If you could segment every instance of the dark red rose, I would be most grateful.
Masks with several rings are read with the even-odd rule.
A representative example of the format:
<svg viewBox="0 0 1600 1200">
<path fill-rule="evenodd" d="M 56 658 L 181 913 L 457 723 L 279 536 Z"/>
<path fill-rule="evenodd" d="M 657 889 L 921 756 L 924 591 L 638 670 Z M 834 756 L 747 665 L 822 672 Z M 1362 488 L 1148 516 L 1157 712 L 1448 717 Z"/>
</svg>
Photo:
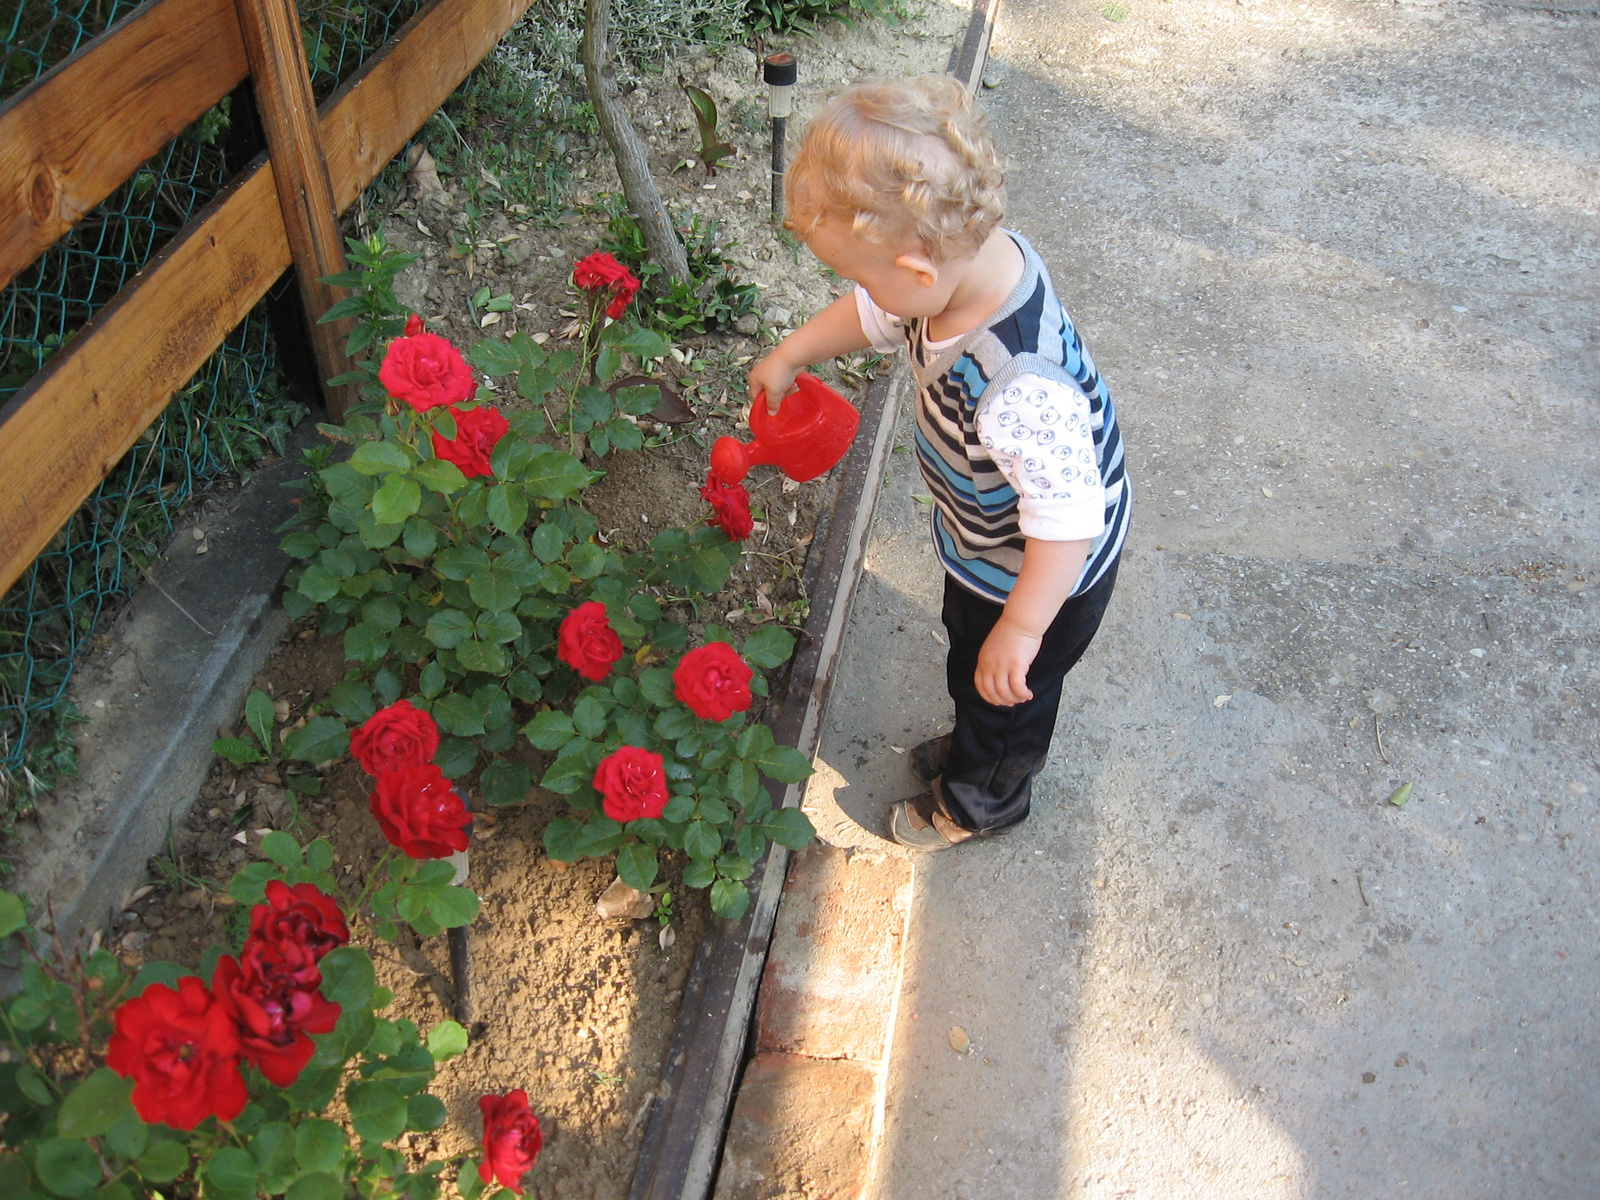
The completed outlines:
<svg viewBox="0 0 1600 1200">
<path fill-rule="evenodd" d="M 713 642 L 684 654 L 673 674 L 675 696 L 703 720 L 722 721 L 735 713 L 747 710 L 753 702 L 749 685 L 753 672 L 733 647 L 725 643 Z"/>
<path fill-rule="evenodd" d="M 331 1032 L 341 1016 L 341 1006 L 323 999 L 319 991 L 322 979 L 317 963 L 320 957 L 310 945 L 286 938 L 273 942 L 250 937 L 238 959 L 226 955 L 219 959 L 213 977 L 214 991 L 238 1025 L 242 1057 L 255 1064 L 269 1081 L 280 1087 L 289 1087 L 295 1082 L 316 1048 L 308 1035 Z"/>
<path fill-rule="evenodd" d="M 418 709 L 407 700 L 403 699 L 375 713 L 351 734 L 351 753 L 368 774 L 376 777 L 405 766 L 431 762 L 440 745 L 440 734 L 436 723 L 430 714 Z"/>
<path fill-rule="evenodd" d="M 412 313 L 407 316 L 404 328 L 404 337 L 414 337 L 423 332 L 425 328 L 423 318 L 418 314 Z"/>
<path fill-rule="evenodd" d="M 368 805 L 387 840 L 412 859 L 443 858 L 468 848 L 466 829 L 471 819 L 459 794 L 437 766 L 429 763 L 405 766 L 379 775 Z"/>
<path fill-rule="evenodd" d="M 600 761 L 593 781 L 594 787 L 602 793 L 604 813 L 611 818 L 624 824 L 635 819 L 659 817 L 669 799 L 662 755 L 641 748 L 625 745 Z"/>
<path fill-rule="evenodd" d="M 462 410 L 453 406 L 449 409 L 456 419 L 457 435 L 453 440 L 444 439 L 437 430 L 431 434 L 434 453 L 438 458 L 454 463 L 467 478 L 493 475 L 490 460 L 495 447 L 510 428 L 509 421 L 493 406 L 482 405 L 470 410 Z"/>
<path fill-rule="evenodd" d="M 391 396 L 408 404 L 418 411 L 465 401 L 475 395 L 476 387 L 471 371 L 459 353 L 447 339 L 434 334 L 420 332 L 391 342 L 379 371 L 379 380 Z"/>
<path fill-rule="evenodd" d="M 712 472 L 708 472 L 706 483 L 700 491 L 700 495 L 712 506 L 713 512 L 712 522 L 720 526 L 731 540 L 743 540 L 749 537 L 753 529 L 753 520 L 750 510 L 749 493 L 742 484 L 726 484 Z"/>
<path fill-rule="evenodd" d="M 497 1183 L 521 1195 L 521 1180 L 536 1162 L 542 1147 L 542 1135 L 538 1120 L 531 1112 L 525 1091 L 517 1089 L 502 1097 L 483 1095 L 479 1102 L 484 1124 L 483 1141 L 485 1155 L 477 1168 L 483 1184 Z"/>
<path fill-rule="evenodd" d="M 611 296 L 605 315 L 613 319 L 619 318 L 626 309 L 640 287 L 640 281 L 625 267 L 608 254 L 594 253 L 579 261 L 574 267 L 573 282 L 578 288 L 589 293 L 597 299 L 604 295 Z"/>
<path fill-rule="evenodd" d="M 348 943 L 349 933 L 344 915 L 336 902 L 311 883 L 303 883 L 290 886 L 279 880 L 270 880 L 266 886 L 266 903 L 257 905 L 252 909 L 248 938 L 271 944 L 290 943 L 307 947 L 311 953 L 313 963 L 318 962 L 328 951 Z"/>
<path fill-rule="evenodd" d="M 131 1101 L 143 1121 L 188 1131 L 210 1116 L 230 1121 L 241 1112 L 249 1098 L 239 1069 L 240 1035 L 232 1015 L 197 976 L 181 977 L 176 990 L 162 984 L 151 984 L 137 997 L 122 1003 L 114 1012 L 114 1029 L 105 1060 L 112 1070 L 135 1081 Z"/>
<path fill-rule="evenodd" d="M 591 682 L 604 679 L 624 653 L 620 638 L 609 624 L 604 603 L 591 600 L 571 610 L 563 620 L 558 633 L 558 658 Z"/>
</svg>

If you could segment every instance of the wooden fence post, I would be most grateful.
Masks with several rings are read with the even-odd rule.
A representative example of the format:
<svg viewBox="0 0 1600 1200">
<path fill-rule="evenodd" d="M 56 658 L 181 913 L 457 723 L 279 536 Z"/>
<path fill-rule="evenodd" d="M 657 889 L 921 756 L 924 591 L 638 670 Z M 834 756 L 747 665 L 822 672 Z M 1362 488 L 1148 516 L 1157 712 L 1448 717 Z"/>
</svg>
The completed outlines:
<svg viewBox="0 0 1600 1200">
<path fill-rule="evenodd" d="M 349 321 L 319 325 L 316 320 L 345 294 L 319 280 L 346 269 L 344 249 L 294 0 L 234 0 L 251 71 L 253 90 L 267 141 L 280 206 L 329 413 L 337 422 L 356 398 L 350 386 L 330 387 L 326 381 L 353 369 L 344 348 Z"/>
</svg>

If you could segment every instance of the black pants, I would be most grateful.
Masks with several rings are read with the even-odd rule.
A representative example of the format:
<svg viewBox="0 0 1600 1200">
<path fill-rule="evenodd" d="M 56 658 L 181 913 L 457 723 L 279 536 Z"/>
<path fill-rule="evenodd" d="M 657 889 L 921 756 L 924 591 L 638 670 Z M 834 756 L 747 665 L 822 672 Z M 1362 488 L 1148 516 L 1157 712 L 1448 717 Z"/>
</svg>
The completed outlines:
<svg viewBox="0 0 1600 1200">
<path fill-rule="evenodd" d="M 987 703 L 978 693 L 974 679 L 980 648 L 1003 612 L 1003 606 L 972 594 L 946 575 L 942 619 L 951 641 L 947 662 L 948 690 L 955 704 L 956 716 L 948 763 L 939 781 L 939 791 L 952 817 L 963 827 L 975 831 L 999 829 L 1024 821 L 1029 812 L 1032 779 L 1044 762 L 1052 740 L 1064 678 L 1085 652 L 1098 629 L 1115 584 L 1118 564 L 1114 562 L 1094 588 L 1066 601 L 1045 634 L 1026 678 L 1034 699 L 1007 708 Z"/>
</svg>

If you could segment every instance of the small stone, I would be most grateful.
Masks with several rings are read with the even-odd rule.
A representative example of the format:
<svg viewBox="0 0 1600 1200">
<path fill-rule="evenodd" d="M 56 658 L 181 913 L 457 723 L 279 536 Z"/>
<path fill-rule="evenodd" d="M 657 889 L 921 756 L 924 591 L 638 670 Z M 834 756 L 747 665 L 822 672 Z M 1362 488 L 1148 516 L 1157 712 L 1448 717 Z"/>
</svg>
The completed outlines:
<svg viewBox="0 0 1600 1200">
<path fill-rule="evenodd" d="M 966 1055 L 971 1047 L 971 1041 L 966 1031 L 961 1026 L 951 1026 L 948 1035 L 948 1041 L 952 1050 L 958 1054 Z"/>
<path fill-rule="evenodd" d="M 597 901 L 596 908 L 598 915 L 607 920 L 626 919 L 637 919 L 648 917 L 655 910 L 655 898 L 648 893 L 640 891 L 627 885 L 618 876 Z"/>
<path fill-rule="evenodd" d="M 755 313 L 746 313 L 739 316 L 734 323 L 738 332 L 747 336 L 753 335 L 758 332 L 760 325 L 759 319 Z"/>
<path fill-rule="evenodd" d="M 670 950 L 675 943 L 676 939 L 676 934 L 674 928 L 670 925 L 665 925 L 660 930 L 658 937 L 658 941 L 660 948 L 664 951 Z"/>
<path fill-rule="evenodd" d="M 198 527 L 193 527 L 190 532 L 194 541 L 203 541 L 206 536 L 205 531 Z"/>
<path fill-rule="evenodd" d="M 997 67 L 992 67 L 984 72 L 982 79 L 983 87 L 991 90 L 999 87 L 1004 78 L 1004 71 Z"/>
</svg>

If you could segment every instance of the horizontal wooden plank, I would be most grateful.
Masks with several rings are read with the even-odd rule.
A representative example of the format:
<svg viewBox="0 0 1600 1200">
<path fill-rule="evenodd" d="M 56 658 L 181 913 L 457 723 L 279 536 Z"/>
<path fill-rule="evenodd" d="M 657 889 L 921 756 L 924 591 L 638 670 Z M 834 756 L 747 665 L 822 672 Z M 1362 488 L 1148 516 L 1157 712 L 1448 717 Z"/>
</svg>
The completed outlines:
<svg viewBox="0 0 1600 1200">
<path fill-rule="evenodd" d="M 12 98 L 0 111 L 0 286 L 4 286 L 168 142 L 236 86 L 249 70 L 232 0 L 151 0 Z"/>
<path fill-rule="evenodd" d="M 205 209 L 1 412 L 0 477 L 8 482 L 0 492 L 0 593 L 9 588 L 181 387 L 289 265 L 290 255 L 271 165 L 262 159 Z M 349 84 L 324 104 L 320 124 L 336 201 L 342 210 L 353 200 L 529 5 L 530 0 L 434 0 Z"/>
</svg>

